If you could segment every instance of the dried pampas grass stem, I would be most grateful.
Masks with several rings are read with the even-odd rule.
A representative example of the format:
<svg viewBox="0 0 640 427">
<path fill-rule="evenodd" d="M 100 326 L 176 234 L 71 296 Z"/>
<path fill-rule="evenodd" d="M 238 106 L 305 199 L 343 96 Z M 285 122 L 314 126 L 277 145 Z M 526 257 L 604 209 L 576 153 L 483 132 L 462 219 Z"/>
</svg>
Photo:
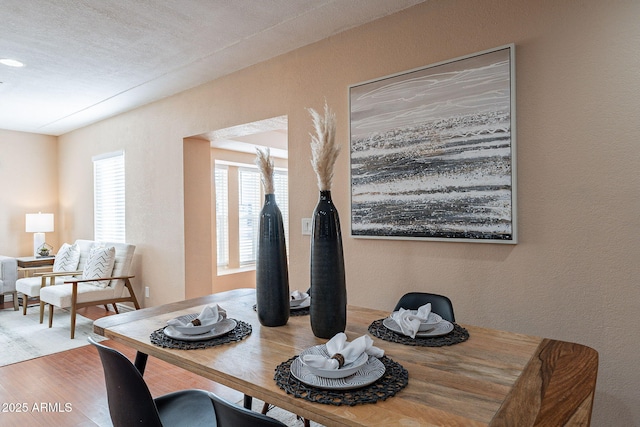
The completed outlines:
<svg viewBox="0 0 640 427">
<path fill-rule="evenodd" d="M 257 155 L 255 162 L 261 173 L 261 178 L 264 188 L 265 194 L 274 194 L 274 182 L 273 178 L 274 170 L 274 164 L 270 156 L 270 149 L 266 148 L 265 152 L 259 149 L 256 149 Z"/>
<path fill-rule="evenodd" d="M 317 175 L 319 191 L 330 191 L 333 175 L 335 162 L 340 151 L 340 147 L 336 144 L 335 139 L 336 123 L 335 114 L 331 111 L 325 101 L 324 110 L 324 117 L 313 109 L 307 109 L 312 117 L 315 130 L 315 135 L 311 133 L 311 151 L 312 157 L 311 161 L 313 168 Z"/>
</svg>

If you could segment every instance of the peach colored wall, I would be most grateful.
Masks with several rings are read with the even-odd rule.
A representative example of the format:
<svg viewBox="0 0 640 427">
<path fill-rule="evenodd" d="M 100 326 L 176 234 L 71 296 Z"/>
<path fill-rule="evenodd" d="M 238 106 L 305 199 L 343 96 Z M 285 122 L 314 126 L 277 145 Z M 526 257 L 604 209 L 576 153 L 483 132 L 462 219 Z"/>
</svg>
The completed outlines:
<svg viewBox="0 0 640 427">
<path fill-rule="evenodd" d="M 185 259 L 185 298 L 191 298 L 211 294 L 213 279 L 211 260 L 215 258 L 214 245 L 212 208 L 215 209 L 212 199 L 212 174 L 209 142 L 193 138 L 185 138 L 184 143 L 184 198 L 185 252 L 189 254 Z"/>
<path fill-rule="evenodd" d="M 58 236 L 64 224 L 58 214 L 58 177 L 57 173 L 58 153 L 57 137 L 4 130 L 0 130 L 0 254 L 15 257 L 33 255 L 33 233 L 25 233 L 25 214 L 41 212 L 54 213 L 54 232 L 46 234 L 46 242 L 54 247 L 54 253 L 60 246 Z"/>
<path fill-rule="evenodd" d="M 250 270 L 232 274 L 222 275 L 214 277 L 213 286 L 213 292 L 221 292 L 223 291 L 241 288 L 255 288 L 255 283 L 256 277 L 255 270 Z"/>
<path fill-rule="evenodd" d="M 60 137 L 60 211 L 70 222 L 63 239 L 91 234 L 91 155 L 125 148 L 127 165 L 127 238 L 138 245 L 136 286 L 152 288 L 146 306 L 177 300 L 185 297 L 185 253 L 183 138 L 212 130 L 285 114 L 289 117 L 289 159 L 291 207 L 290 274 L 293 287 L 302 288 L 308 283 L 309 238 L 300 234 L 296 225 L 313 211 L 317 197 L 316 181 L 309 164 L 309 135 L 311 124 L 306 107 L 320 108 L 325 98 L 338 116 L 337 138 L 344 148 L 336 166 L 333 195 L 343 223 L 349 302 L 390 310 L 399 296 L 410 289 L 449 294 L 460 322 L 578 342 L 594 347 L 601 355 L 593 426 L 640 425 L 639 357 L 640 325 L 640 242 L 638 238 L 640 198 L 639 102 L 640 1 L 562 0 L 430 0 L 418 6 L 219 79 L 202 86 Z M 506 44 L 516 44 L 519 245 L 363 240 L 349 238 L 348 85 Z"/>
</svg>

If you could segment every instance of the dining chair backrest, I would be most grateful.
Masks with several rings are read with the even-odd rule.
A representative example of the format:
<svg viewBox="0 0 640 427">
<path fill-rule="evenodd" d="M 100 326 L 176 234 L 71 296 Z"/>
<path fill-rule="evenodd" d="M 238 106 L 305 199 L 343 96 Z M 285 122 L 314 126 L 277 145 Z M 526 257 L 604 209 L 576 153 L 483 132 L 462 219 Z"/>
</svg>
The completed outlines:
<svg viewBox="0 0 640 427">
<path fill-rule="evenodd" d="M 452 302 L 448 297 L 436 294 L 419 292 L 411 292 L 402 296 L 393 311 L 397 311 L 401 308 L 411 310 L 415 310 L 424 304 L 431 303 L 431 311 L 440 315 L 444 319 L 450 322 L 455 322 L 455 319 Z"/>
<path fill-rule="evenodd" d="M 147 426 L 151 427 L 182 426 L 250 427 L 287 427 L 286 425 L 268 416 L 245 409 L 238 405 L 228 402 L 212 393 L 202 390 L 191 389 L 170 393 L 154 399 L 142 375 L 126 356 L 116 350 L 98 343 L 89 336 L 87 340 L 97 348 L 103 365 L 110 414 L 114 427 Z"/>
<path fill-rule="evenodd" d="M 226 401 L 215 395 L 211 396 L 214 406 L 218 423 L 218 427 L 286 427 L 286 424 L 270 417 L 244 408 L 235 404 Z"/>
<path fill-rule="evenodd" d="M 88 341 L 97 348 L 103 365 L 109 410 L 114 427 L 136 425 L 154 427 L 162 427 L 162 423 L 152 396 L 145 381 L 140 373 L 130 361 L 123 354 L 116 350 L 98 343 L 89 336 Z"/>
</svg>

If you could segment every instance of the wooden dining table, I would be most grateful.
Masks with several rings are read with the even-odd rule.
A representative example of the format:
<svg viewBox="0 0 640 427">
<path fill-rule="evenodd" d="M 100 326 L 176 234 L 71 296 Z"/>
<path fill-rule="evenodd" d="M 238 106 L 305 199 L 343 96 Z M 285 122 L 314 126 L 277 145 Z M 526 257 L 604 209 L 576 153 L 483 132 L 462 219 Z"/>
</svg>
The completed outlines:
<svg viewBox="0 0 640 427">
<path fill-rule="evenodd" d="M 388 358 L 404 367 L 408 373 L 407 385 L 390 398 L 372 403 L 339 406 L 309 401 L 286 392 L 273 380 L 276 367 L 312 346 L 323 344 L 328 340 L 315 337 L 311 329 L 309 316 L 291 316 L 286 325 L 278 327 L 261 326 L 254 308 L 256 298 L 255 289 L 238 289 L 187 300 L 123 313 L 98 319 L 94 323 L 94 332 L 138 350 L 136 362 L 142 370 L 147 356 L 157 358 L 326 426 L 587 426 L 590 422 L 598 365 L 598 355 L 595 350 L 580 344 L 463 324 L 470 337 L 464 342 L 438 347 L 413 346 L 373 338 L 375 346 L 383 350 Z M 187 314 L 199 313 L 205 306 L 217 304 L 226 310 L 228 317 L 251 325 L 251 333 L 240 341 L 227 343 L 204 349 L 174 349 L 161 347 L 151 342 L 150 334 L 164 327 L 170 319 Z M 348 305 L 346 332 L 349 341 L 368 333 L 372 322 L 389 316 L 390 312 Z"/>
</svg>

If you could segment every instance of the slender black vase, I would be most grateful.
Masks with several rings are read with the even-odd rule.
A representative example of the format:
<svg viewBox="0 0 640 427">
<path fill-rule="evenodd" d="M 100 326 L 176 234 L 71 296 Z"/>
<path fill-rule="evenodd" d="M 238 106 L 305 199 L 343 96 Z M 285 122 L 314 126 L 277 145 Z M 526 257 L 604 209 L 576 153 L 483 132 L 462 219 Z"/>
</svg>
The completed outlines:
<svg viewBox="0 0 640 427">
<path fill-rule="evenodd" d="M 256 270 L 256 308 L 259 320 L 262 325 L 272 327 L 285 325 L 289 319 L 290 309 L 290 297 L 285 235 L 281 211 L 277 206 L 274 194 L 265 194 L 265 202 L 260 214 L 257 261 Z"/>
<path fill-rule="evenodd" d="M 340 332 L 344 332 L 346 325 L 346 307 L 347 303 L 343 252 L 339 216 L 331 197 L 331 191 L 321 191 L 318 203 L 314 211 L 312 221 L 310 284 L 311 305 L 310 310 L 310 319 L 312 330 L 315 336 L 321 338 L 330 338 Z"/>
</svg>

